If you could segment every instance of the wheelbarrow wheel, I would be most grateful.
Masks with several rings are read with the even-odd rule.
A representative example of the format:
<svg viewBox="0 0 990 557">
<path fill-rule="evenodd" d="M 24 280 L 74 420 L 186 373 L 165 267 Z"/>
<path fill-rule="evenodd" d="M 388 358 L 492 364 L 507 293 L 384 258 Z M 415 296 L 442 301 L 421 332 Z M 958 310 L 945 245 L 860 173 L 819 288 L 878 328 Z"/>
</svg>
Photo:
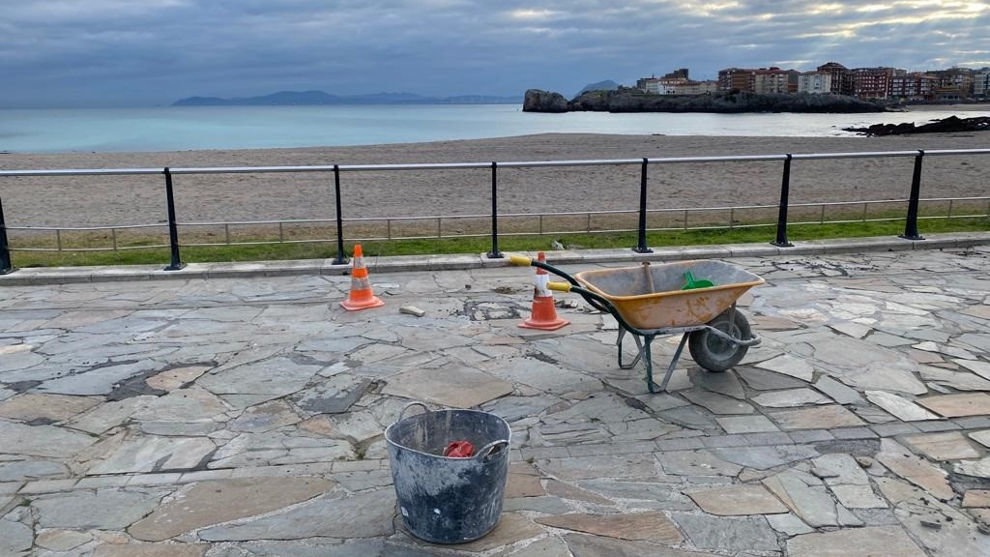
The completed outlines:
<svg viewBox="0 0 990 557">
<path fill-rule="evenodd" d="M 723 372 L 739 363 L 747 353 L 749 347 L 728 341 L 712 333 L 707 328 L 691 332 L 689 339 L 689 350 L 694 361 L 702 367 L 711 372 Z M 733 337 L 742 340 L 749 339 L 752 335 L 748 321 L 741 311 L 729 309 L 711 320 L 708 325 Z"/>
</svg>

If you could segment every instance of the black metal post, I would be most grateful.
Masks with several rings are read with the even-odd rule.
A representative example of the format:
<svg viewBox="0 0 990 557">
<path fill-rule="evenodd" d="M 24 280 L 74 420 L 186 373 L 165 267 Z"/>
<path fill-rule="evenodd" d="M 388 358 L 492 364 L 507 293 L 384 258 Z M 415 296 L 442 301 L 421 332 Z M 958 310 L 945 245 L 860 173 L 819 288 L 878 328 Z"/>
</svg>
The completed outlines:
<svg viewBox="0 0 990 557">
<path fill-rule="evenodd" d="M 491 164 L 491 193 L 492 215 L 491 219 L 492 227 L 492 249 L 487 255 L 488 258 L 503 258 L 503 254 L 499 251 L 498 242 L 498 237 L 497 220 L 498 216 L 497 207 L 497 162 L 493 161 Z"/>
<path fill-rule="evenodd" d="M 900 235 L 901 238 L 912 240 L 924 240 L 924 237 L 919 234 L 917 224 L 918 217 L 922 163 L 924 154 L 924 150 L 918 150 L 914 163 L 912 182 L 909 202 L 904 234 Z"/>
<path fill-rule="evenodd" d="M 784 162 L 780 196 L 779 207 L 779 211 L 777 224 L 776 239 L 770 244 L 780 247 L 793 247 L 793 244 L 788 241 L 787 236 L 787 227 L 790 171 L 791 167 L 792 155 L 788 153 Z"/>
<path fill-rule="evenodd" d="M 646 234 L 647 220 L 646 216 L 647 206 L 646 201 L 648 176 L 647 172 L 648 164 L 648 159 L 644 157 L 642 161 L 641 172 L 640 206 L 639 211 L 638 236 L 638 241 L 637 246 L 632 250 L 638 253 L 651 253 L 654 251 L 647 246 Z"/>
<path fill-rule="evenodd" d="M 174 200 L 172 177 L 170 170 L 167 166 L 163 171 L 165 176 L 168 220 L 169 238 L 171 257 L 170 265 L 164 268 L 165 271 L 175 271 L 184 268 L 185 264 L 181 262 L 179 250 L 178 232 L 177 227 Z"/>
<path fill-rule="evenodd" d="M 334 171 L 335 201 L 336 208 L 337 248 L 336 256 L 331 263 L 334 265 L 344 265 L 350 263 L 344 252 L 343 240 L 342 219 L 339 165 L 334 164 Z"/>
<path fill-rule="evenodd" d="M 5 275 L 11 273 L 15 270 L 12 265 L 3 211 L 2 200 L 0 200 L 0 275 Z"/>
</svg>

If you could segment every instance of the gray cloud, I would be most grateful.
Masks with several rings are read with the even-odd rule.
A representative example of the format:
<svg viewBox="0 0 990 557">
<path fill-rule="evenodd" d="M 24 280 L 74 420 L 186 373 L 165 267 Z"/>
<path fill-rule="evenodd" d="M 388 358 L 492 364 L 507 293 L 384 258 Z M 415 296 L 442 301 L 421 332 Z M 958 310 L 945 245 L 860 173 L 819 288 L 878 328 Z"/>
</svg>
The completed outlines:
<svg viewBox="0 0 990 557">
<path fill-rule="evenodd" d="M 990 2 L 915 0 L 882 1 L 738 0 L 548 0 L 487 2 L 480 0 L 140 0 L 45 0 L 30 2 L 6 0 L 0 27 L 0 106 L 116 104 L 165 104 L 181 97 L 198 94 L 227 96 L 261 94 L 280 89 L 321 89 L 342 94 L 400 90 L 433 95 L 477 93 L 515 95 L 532 86 L 572 93 L 586 83 L 608 78 L 629 84 L 641 76 L 689 66 L 697 77 L 712 77 L 722 67 L 782 65 L 804 70 L 834 59 L 849 66 L 890 65 L 916 70 L 959 65 L 979 67 L 990 63 Z"/>
</svg>

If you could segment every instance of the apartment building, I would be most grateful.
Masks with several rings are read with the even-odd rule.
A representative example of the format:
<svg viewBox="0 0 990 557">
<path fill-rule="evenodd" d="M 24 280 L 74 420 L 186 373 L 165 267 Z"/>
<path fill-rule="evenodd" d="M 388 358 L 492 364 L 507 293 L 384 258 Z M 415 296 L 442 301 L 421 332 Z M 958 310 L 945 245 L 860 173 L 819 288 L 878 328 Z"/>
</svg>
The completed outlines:
<svg viewBox="0 0 990 557">
<path fill-rule="evenodd" d="M 990 98 L 990 68 L 984 68 L 974 73 L 973 96 L 982 99 Z"/>
<path fill-rule="evenodd" d="M 794 70 L 782 70 L 776 67 L 762 68 L 754 72 L 754 83 L 753 92 L 760 94 L 784 94 L 797 92 L 798 88 L 798 79 L 799 73 Z"/>
<path fill-rule="evenodd" d="M 897 72 L 894 68 L 886 67 L 876 67 L 874 68 L 856 68 L 852 70 L 854 89 L 855 96 L 866 99 L 888 99 L 891 95 L 892 80 Z"/>
<path fill-rule="evenodd" d="M 838 94 L 850 96 L 854 95 L 855 90 L 854 85 L 853 75 L 851 71 L 840 63 L 834 62 L 829 62 L 817 67 L 817 72 L 825 72 L 830 74 L 830 92 L 834 94 Z"/>
<path fill-rule="evenodd" d="M 954 100 L 962 98 L 968 98 L 974 95 L 975 75 L 975 71 L 967 68 L 948 68 L 950 69 L 932 71 L 927 73 L 938 78 L 938 88 L 946 98 L 945 100 Z"/>
<path fill-rule="evenodd" d="M 798 79 L 798 92 L 812 94 L 832 94 L 832 73 L 824 71 L 811 71 L 799 74 Z"/>
<path fill-rule="evenodd" d="M 891 85 L 891 97 L 900 100 L 909 100 L 918 101 L 933 100 L 940 81 L 937 77 L 922 73 L 915 72 L 910 74 L 896 75 L 892 78 Z"/>
<path fill-rule="evenodd" d="M 755 77 L 757 70 L 753 69 L 735 68 L 728 68 L 719 71 L 718 78 L 718 90 L 730 90 L 734 89 L 751 92 L 755 91 Z"/>
</svg>

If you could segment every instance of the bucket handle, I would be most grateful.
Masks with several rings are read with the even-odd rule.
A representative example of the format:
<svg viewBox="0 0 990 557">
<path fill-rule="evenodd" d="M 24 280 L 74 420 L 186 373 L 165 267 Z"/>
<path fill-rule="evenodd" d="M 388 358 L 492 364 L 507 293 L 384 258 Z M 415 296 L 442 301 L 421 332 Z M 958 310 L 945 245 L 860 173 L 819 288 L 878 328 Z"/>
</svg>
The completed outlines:
<svg viewBox="0 0 990 557">
<path fill-rule="evenodd" d="M 492 456 L 505 449 L 509 444 L 508 440 L 503 439 L 490 442 L 483 447 L 474 455 L 473 459 L 487 461 Z"/>
<path fill-rule="evenodd" d="M 396 423 L 400 421 L 404 418 L 406 411 L 412 407 L 417 406 L 421 407 L 425 411 L 422 413 L 430 413 L 431 411 L 429 407 L 423 402 L 418 401 L 414 401 L 406 404 L 402 409 L 396 419 Z"/>
</svg>

